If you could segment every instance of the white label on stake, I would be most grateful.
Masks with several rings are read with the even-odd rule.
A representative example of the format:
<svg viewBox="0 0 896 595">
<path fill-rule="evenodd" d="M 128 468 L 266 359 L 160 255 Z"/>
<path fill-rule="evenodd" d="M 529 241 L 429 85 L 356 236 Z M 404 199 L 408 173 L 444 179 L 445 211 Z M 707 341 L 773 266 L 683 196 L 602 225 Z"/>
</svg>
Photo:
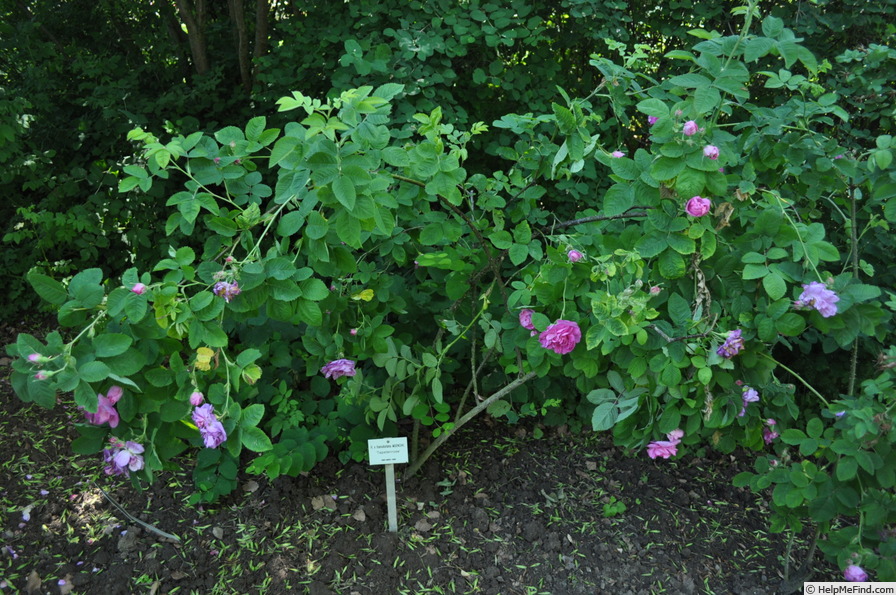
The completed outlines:
<svg viewBox="0 0 896 595">
<path fill-rule="evenodd" d="M 372 439 L 368 441 L 368 452 L 371 465 L 396 464 L 408 463 L 408 450 L 406 437 L 394 437 L 392 438 Z"/>
</svg>

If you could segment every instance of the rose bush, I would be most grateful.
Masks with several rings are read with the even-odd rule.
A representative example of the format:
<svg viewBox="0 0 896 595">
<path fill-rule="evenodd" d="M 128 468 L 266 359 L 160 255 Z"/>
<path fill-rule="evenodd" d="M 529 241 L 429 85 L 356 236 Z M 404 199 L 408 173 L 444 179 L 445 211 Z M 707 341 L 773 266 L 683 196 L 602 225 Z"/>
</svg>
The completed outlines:
<svg viewBox="0 0 896 595">
<path fill-rule="evenodd" d="M 746 26 L 735 36 L 699 30 L 693 51 L 674 50 L 668 57 L 692 65 L 691 72 L 660 81 L 638 71 L 638 54 L 624 55 L 621 65 L 596 55 L 590 62 L 603 79 L 587 99 L 563 97 L 548 114 L 507 114 L 492 126 L 517 139 L 499 151 L 509 161 L 504 172 L 467 172 L 469 139 L 488 131 L 481 123 L 464 132 L 442 121 L 441 109 L 416 114 L 413 134 L 391 122 L 392 105 L 403 100 L 401 84 L 356 88 L 320 100 L 296 92 L 278 102 L 281 111 L 301 114 L 281 128 L 268 128 L 267 118 L 165 141 L 139 128 L 130 134 L 144 162 L 121 181 L 124 189 L 178 177 L 185 188 L 168 199 L 167 231 L 188 237 L 200 226 L 209 233 L 203 244 L 174 246 L 152 271 L 129 270 L 121 279 L 103 279 L 99 269 L 84 270 L 64 283 L 35 272 L 28 279 L 43 298 L 59 307 L 59 323 L 71 332 L 50 334 L 44 342 L 23 334 L 9 350 L 15 357 L 12 385 L 22 398 L 49 407 L 68 392 L 90 416 L 73 448 L 98 454 L 110 437 L 138 445 L 106 454 L 112 470 L 148 477 L 196 449 L 196 500 L 211 500 L 235 488 L 236 466 L 244 450 L 254 453 L 247 470 L 273 477 L 309 470 L 335 446 L 343 457 L 364 458 L 367 438 L 409 432 L 415 457 L 419 431 L 443 439 L 467 419 L 469 394 L 485 401 L 491 415 L 513 421 L 539 412 L 547 422 L 612 430 L 615 441 L 644 456 L 667 458 L 702 448 L 776 450 L 758 458 L 757 473 L 738 479 L 760 491 L 775 484 L 773 529 L 798 529 L 808 517 L 833 538 L 823 550 L 845 566 L 845 552 L 862 550 L 852 561 L 882 577 L 894 576 L 893 508 L 877 504 L 893 486 L 892 385 L 879 378 L 854 391 L 858 369 L 853 355 L 848 386 L 826 384 L 827 398 L 789 364 L 792 351 L 843 362 L 843 350 L 877 349 L 892 337 L 891 311 L 862 256 L 861 227 L 876 225 L 894 177 L 875 152 L 834 159 L 845 151 L 831 131 L 847 115 L 814 79 L 820 65 L 778 18 L 766 17 L 754 34 L 755 3 L 742 7 Z M 601 145 L 595 102 L 609 102 L 626 137 L 626 154 L 616 156 Z M 778 107 L 761 109 L 750 102 L 759 85 L 783 94 Z M 601 197 L 588 194 L 588 188 L 607 175 L 613 184 Z M 113 404 L 120 422 L 113 428 L 89 420 L 110 421 Z M 116 404 L 107 402 L 115 386 L 122 392 Z M 848 414 L 834 419 L 831 402 Z M 840 518 L 849 528 L 832 532 Z"/>
</svg>

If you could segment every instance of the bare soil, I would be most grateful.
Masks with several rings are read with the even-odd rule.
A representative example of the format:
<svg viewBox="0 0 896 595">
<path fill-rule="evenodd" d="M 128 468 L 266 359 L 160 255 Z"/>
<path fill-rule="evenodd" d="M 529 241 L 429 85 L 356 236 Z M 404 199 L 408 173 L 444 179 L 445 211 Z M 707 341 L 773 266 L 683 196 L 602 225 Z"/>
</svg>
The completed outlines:
<svg viewBox="0 0 896 595">
<path fill-rule="evenodd" d="M 189 506 L 191 461 L 141 490 L 124 479 L 104 476 L 100 457 L 72 456 L 69 446 L 79 414 L 64 404 L 49 412 L 20 402 L 4 377 L 0 382 L 0 593 L 150 594 L 285 593 L 384 595 L 403 593 L 578 594 L 728 593 L 750 595 L 792 592 L 794 580 L 782 586 L 787 536 L 767 532 L 767 508 L 762 498 L 731 485 L 731 477 L 752 465 L 750 455 L 686 454 L 677 460 L 651 460 L 643 453 L 628 457 L 602 436 L 545 429 L 545 438 L 533 439 L 531 428 L 511 427 L 485 419 L 462 430 L 429 461 L 418 475 L 398 483 L 399 529 L 388 533 L 383 468 L 328 459 L 307 476 L 277 478 L 239 476 L 240 489 L 212 507 Z M 180 539 L 174 542 L 136 524 L 115 508 L 100 488 L 137 519 Z M 798 562 L 806 552 L 805 536 L 798 536 L 790 554 Z M 821 564 L 817 580 L 838 580 L 836 570 Z M 0 359 L 0 376 L 6 376 L 8 360 Z"/>
</svg>

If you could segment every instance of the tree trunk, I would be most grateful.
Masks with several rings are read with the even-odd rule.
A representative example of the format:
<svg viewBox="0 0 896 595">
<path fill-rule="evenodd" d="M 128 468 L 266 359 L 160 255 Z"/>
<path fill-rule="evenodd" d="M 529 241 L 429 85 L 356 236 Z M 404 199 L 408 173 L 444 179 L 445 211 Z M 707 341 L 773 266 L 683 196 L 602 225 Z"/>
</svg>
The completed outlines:
<svg viewBox="0 0 896 595">
<path fill-rule="evenodd" d="M 175 47 L 179 69 L 184 80 L 190 79 L 190 70 L 189 61 L 184 52 L 184 46 L 189 44 L 189 40 L 183 31 L 174 13 L 168 0 L 155 0 L 153 4 L 161 18 L 170 39 Z"/>
<path fill-rule="evenodd" d="M 268 48 L 269 37 L 268 36 L 269 25 L 270 5 L 269 0 L 256 0 L 256 14 L 255 35 L 254 50 L 253 55 L 255 63 L 252 75 L 253 83 L 257 77 L 259 67 L 258 63 L 258 59 L 266 55 Z"/>
<path fill-rule="evenodd" d="M 244 90 L 248 92 L 251 90 L 251 80 L 249 64 L 249 59 L 248 36 L 246 29 L 245 11 L 243 0 L 228 0 L 228 6 L 232 23 L 233 23 L 236 41 L 241 84 Z"/>
<path fill-rule="evenodd" d="M 205 0 L 195 0 L 195 4 L 192 0 L 175 0 L 175 4 L 187 28 L 188 38 L 196 74 L 202 75 L 208 72 L 210 68 L 204 31 L 205 23 L 207 14 Z"/>
</svg>

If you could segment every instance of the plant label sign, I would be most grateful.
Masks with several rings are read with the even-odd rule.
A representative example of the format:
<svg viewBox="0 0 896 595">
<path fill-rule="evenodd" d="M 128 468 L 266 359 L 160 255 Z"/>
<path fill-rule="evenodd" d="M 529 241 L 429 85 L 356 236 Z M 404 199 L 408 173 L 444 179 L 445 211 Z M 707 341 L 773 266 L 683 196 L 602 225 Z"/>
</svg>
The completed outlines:
<svg viewBox="0 0 896 595">
<path fill-rule="evenodd" d="M 371 465 L 394 464 L 408 463 L 408 449 L 406 437 L 390 438 L 374 439 L 368 440 L 368 451 Z"/>
<path fill-rule="evenodd" d="M 390 438 L 374 439 L 368 440 L 368 452 L 371 465 L 385 465 L 389 531 L 393 533 L 397 531 L 397 510 L 395 488 L 394 464 L 408 463 L 407 437 L 394 437 Z"/>
</svg>

